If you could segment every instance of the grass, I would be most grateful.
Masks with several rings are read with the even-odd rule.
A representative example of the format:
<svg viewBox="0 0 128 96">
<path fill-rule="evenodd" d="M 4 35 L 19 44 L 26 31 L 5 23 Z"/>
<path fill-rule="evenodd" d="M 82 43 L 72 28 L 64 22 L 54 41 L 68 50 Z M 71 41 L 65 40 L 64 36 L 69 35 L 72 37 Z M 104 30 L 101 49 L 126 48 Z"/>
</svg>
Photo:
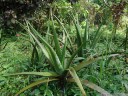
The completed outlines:
<svg viewBox="0 0 128 96">
<path fill-rule="evenodd" d="M 15 35 L 14 37 L 8 38 L 5 39 L 7 40 L 3 40 L 8 42 L 7 47 L 6 45 L 5 49 L 1 50 L 0 55 L 0 74 L 4 74 L 18 72 L 24 71 L 28 70 L 28 69 L 30 65 L 30 58 L 31 54 L 30 52 L 31 48 L 29 43 L 24 40 L 20 38 L 18 39 Z M 5 78 L 1 76 L 0 77 L 0 92 L 1 96 L 6 96 L 11 95 L 11 96 L 17 91 L 19 90 L 22 85 L 20 87 L 19 84 L 20 83 L 24 83 L 24 85 L 27 80 L 27 78 L 25 81 L 21 80 L 26 78 L 27 77 L 10 78 Z M 18 88 L 15 86 L 19 86 L 19 87 Z"/>
</svg>

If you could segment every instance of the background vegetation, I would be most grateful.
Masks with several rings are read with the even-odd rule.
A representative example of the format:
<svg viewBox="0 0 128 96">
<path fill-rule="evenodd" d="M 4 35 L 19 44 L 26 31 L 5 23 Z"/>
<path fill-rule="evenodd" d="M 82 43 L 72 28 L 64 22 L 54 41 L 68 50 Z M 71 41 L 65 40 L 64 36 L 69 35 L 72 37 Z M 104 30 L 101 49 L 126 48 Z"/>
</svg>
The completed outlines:
<svg viewBox="0 0 128 96">
<path fill-rule="evenodd" d="M 127 0 L 42 0 L 1 0 L 0 3 L 0 92 L 1 96 L 42 96 L 109 96 L 128 96 L 128 4 Z"/>
</svg>

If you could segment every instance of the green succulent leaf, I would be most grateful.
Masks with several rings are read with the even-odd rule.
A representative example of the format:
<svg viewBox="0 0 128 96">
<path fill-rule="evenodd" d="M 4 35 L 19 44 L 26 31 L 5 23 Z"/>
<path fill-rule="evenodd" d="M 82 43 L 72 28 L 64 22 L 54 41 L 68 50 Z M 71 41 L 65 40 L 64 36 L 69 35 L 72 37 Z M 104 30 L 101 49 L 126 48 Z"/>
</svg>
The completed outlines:
<svg viewBox="0 0 128 96">
<path fill-rule="evenodd" d="M 101 24 L 96 31 L 96 33 L 92 42 L 91 47 L 91 48 L 95 48 L 96 45 L 100 38 L 102 34 L 100 31 L 102 27 L 103 24 Z"/>
<path fill-rule="evenodd" d="M 80 89 L 83 95 L 84 96 L 86 96 L 86 94 L 80 80 L 77 74 L 76 75 L 76 70 L 75 72 L 74 68 L 71 67 L 69 70 L 70 73 L 76 83 Z"/>
<path fill-rule="evenodd" d="M 50 79 L 46 79 L 35 81 L 37 82 L 32 83 L 29 85 L 20 90 L 15 96 L 17 96 L 21 93 L 28 89 L 38 85 L 42 83 L 45 83 L 57 80 L 58 79 L 52 79 L 54 78 Z"/>
<path fill-rule="evenodd" d="M 88 20 L 85 21 L 86 23 L 84 31 L 84 37 L 83 38 L 84 46 L 85 50 L 87 47 L 88 35 Z"/>
<path fill-rule="evenodd" d="M 77 41 L 77 45 L 79 48 L 82 44 L 82 41 L 81 30 L 78 19 L 78 16 L 76 20 L 74 16 L 74 22 L 76 30 Z M 78 55 L 79 57 L 83 56 L 82 52 L 82 48 L 78 53 Z"/>
<path fill-rule="evenodd" d="M 60 60 L 61 60 L 62 57 L 60 56 L 62 56 L 61 53 L 59 42 L 58 37 L 56 31 L 54 27 L 55 26 L 53 20 L 52 21 L 52 25 L 53 33 L 53 37 L 55 45 L 56 52 Z"/>
<path fill-rule="evenodd" d="M 81 63 L 74 67 L 75 70 L 77 71 L 83 68 L 84 67 L 88 66 L 88 65 L 93 63 L 99 60 L 104 58 L 105 57 L 112 57 L 119 56 L 119 54 L 111 54 L 107 56 L 105 54 L 105 56 L 91 57 L 90 57 L 83 61 Z"/>
<path fill-rule="evenodd" d="M 97 85 L 93 83 L 88 81 L 89 80 L 81 80 L 82 85 L 84 85 L 102 94 L 102 95 L 109 96 L 114 96 L 102 88 Z M 75 82 L 75 80 L 71 78 L 70 78 L 66 81 L 71 82 Z"/>
<path fill-rule="evenodd" d="M 113 96 L 111 94 L 102 88 L 93 83 L 88 81 L 89 80 L 83 80 L 82 83 L 83 84 L 88 87 L 94 90 L 95 90 L 100 93 L 104 96 L 104 95 L 107 96 Z"/>
<path fill-rule="evenodd" d="M 53 77 L 57 77 L 58 75 L 54 72 L 20 72 L 22 73 L 18 73 L 5 75 L 4 76 L 17 75 L 37 75 L 42 76 Z"/>
<path fill-rule="evenodd" d="M 65 64 L 65 60 L 66 50 L 67 40 L 66 38 L 65 43 L 62 50 L 62 60 L 61 61 L 64 68 L 65 69 L 66 68 L 64 64 Z"/>
<path fill-rule="evenodd" d="M 38 32 L 36 32 L 36 30 L 32 27 L 28 21 L 25 22 L 27 23 L 27 29 L 26 30 L 33 38 L 37 43 L 40 47 L 41 48 L 44 54 L 47 58 L 50 59 L 49 55 L 46 48 L 40 43 L 40 41 L 35 37 L 34 34 L 32 34 L 32 32 L 34 33 L 35 31 L 37 34 Z M 33 31 L 31 32 L 31 31 Z M 29 25 L 28 24 L 29 24 Z M 30 25 L 30 26 L 29 25 Z M 31 29 L 30 29 L 31 28 Z"/>
</svg>

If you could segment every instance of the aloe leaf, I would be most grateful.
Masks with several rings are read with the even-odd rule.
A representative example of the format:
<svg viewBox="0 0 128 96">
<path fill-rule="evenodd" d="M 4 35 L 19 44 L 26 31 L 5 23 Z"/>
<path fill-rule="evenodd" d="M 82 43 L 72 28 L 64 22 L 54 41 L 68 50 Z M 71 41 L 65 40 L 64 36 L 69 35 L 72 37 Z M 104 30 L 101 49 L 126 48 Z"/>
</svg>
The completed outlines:
<svg viewBox="0 0 128 96">
<path fill-rule="evenodd" d="M 87 58 L 87 59 L 83 61 L 79 64 L 76 66 L 74 66 L 74 69 L 77 71 L 83 68 L 84 67 L 88 66 L 88 65 L 93 63 L 99 60 L 104 58 L 105 57 L 106 57 L 106 55 L 104 56 L 94 57 Z M 112 57 L 119 56 L 119 54 L 111 54 L 107 56 L 107 57 Z"/>
<path fill-rule="evenodd" d="M 37 43 L 40 47 L 44 54 L 48 59 L 50 59 L 49 56 L 49 55 L 46 49 L 40 42 L 31 32 L 29 28 L 29 25 L 28 28 L 26 31 L 29 32 L 29 33 Z"/>
<path fill-rule="evenodd" d="M 76 75 L 76 70 L 75 72 L 74 68 L 71 67 L 69 70 L 70 73 L 76 83 L 80 89 L 83 95 L 84 96 L 86 96 L 86 94 L 80 80 L 77 74 Z"/>
<path fill-rule="evenodd" d="M 61 62 L 64 68 L 65 68 L 64 62 L 65 64 L 64 60 L 65 61 L 66 50 L 67 40 L 65 40 L 65 42 L 64 46 L 62 50 L 62 58 Z"/>
<path fill-rule="evenodd" d="M 81 31 L 80 26 L 78 20 L 75 20 L 74 22 L 77 34 L 77 39 L 78 39 L 80 46 L 82 43 L 82 39 L 80 33 L 81 32 L 80 29 Z"/>
<path fill-rule="evenodd" d="M 55 29 L 53 19 L 52 22 L 53 35 L 55 46 L 56 52 L 59 58 L 60 60 L 61 58 L 61 51 L 59 43 L 57 34 Z"/>
<path fill-rule="evenodd" d="M 50 34 L 51 36 L 50 31 L 50 25 L 48 25 L 47 31 L 46 34 L 45 38 L 46 36 L 46 41 L 48 41 L 49 37 Z"/>
<path fill-rule="evenodd" d="M 54 72 L 20 72 L 22 73 L 17 73 L 4 75 L 4 76 L 17 75 L 37 75 L 42 76 L 53 77 L 57 77 L 58 75 Z"/>
<path fill-rule="evenodd" d="M 88 87 L 94 90 L 95 90 L 100 93 L 104 96 L 113 96 L 111 94 L 102 88 L 93 83 L 88 81 L 89 80 L 83 80 L 82 83 L 83 84 Z"/>
<path fill-rule="evenodd" d="M 86 20 L 86 24 L 84 32 L 84 35 L 83 42 L 85 42 L 84 45 L 85 50 L 87 47 L 88 35 L 88 20 Z"/>
<path fill-rule="evenodd" d="M 26 90 L 33 87 L 38 85 L 42 83 L 49 82 L 56 80 L 58 79 L 44 79 L 42 80 L 37 81 L 33 83 L 32 83 L 29 85 L 20 90 L 15 96 L 17 96 Z"/>
<path fill-rule="evenodd" d="M 82 45 L 82 39 L 80 34 L 81 30 L 80 32 L 80 26 L 78 20 L 78 18 L 76 21 L 74 17 L 74 22 L 77 34 L 76 33 L 77 37 L 77 45 L 78 47 Z M 82 48 L 78 53 L 79 58 L 80 57 L 83 56 L 82 52 Z"/>
<path fill-rule="evenodd" d="M 86 86 L 100 93 L 104 96 L 114 96 L 112 95 L 108 92 L 102 88 L 93 83 L 88 81 L 89 80 L 82 80 L 81 83 Z M 75 82 L 75 80 L 71 78 L 68 78 L 67 81 L 70 82 Z"/>
<path fill-rule="evenodd" d="M 62 74 L 64 70 L 64 69 L 61 62 L 60 61 L 56 53 L 50 52 L 50 55 L 52 56 L 50 56 L 53 61 L 54 62 L 50 62 L 53 63 L 54 67 L 55 68 L 57 73 L 60 74 Z M 52 51 L 51 49 L 50 51 Z"/>
<path fill-rule="evenodd" d="M 94 48 L 96 45 L 101 35 L 100 30 L 103 24 L 101 24 L 98 28 L 95 35 L 91 45 L 91 48 Z"/>
</svg>

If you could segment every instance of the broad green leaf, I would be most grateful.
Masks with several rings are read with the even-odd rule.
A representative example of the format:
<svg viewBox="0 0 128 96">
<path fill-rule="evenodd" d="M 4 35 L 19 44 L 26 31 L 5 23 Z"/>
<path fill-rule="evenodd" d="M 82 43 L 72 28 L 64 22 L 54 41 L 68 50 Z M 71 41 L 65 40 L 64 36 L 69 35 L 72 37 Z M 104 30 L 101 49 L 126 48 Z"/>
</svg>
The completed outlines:
<svg viewBox="0 0 128 96">
<path fill-rule="evenodd" d="M 76 83 L 80 89 L 83 95 L 84 96 L 86 96 L 86 94 L 80 80 L 77 74 L 76 75 L 76 70 L 75 72 L 74 68 L 71 67 L 69 70 L 70 73 Z"/>
<path fill-rule="evenodd" d="M 102 58 L 106 57 L 106 55 L 104 56 L 94 57 L 87 58 L 87 59 L 81 62 L 81 63 L 74 67 L 75 70 L 77 71 L 83 68 L 84 67 L 88 66 L 88 65 L 93 63 L 97 61 L 97 60 L 104 59 Z M 119 56 L 119 54 L 111 54 L 107 56 L 108 57 L 112 57 Z"/>
<path fill-rule="evenodd" d="M 58 75 L 54 72 L 20 72 L 22 73 L 17 73 L 5 75 L 4 76 L 17 75 L 37 75 L 50 77 L 57 77 Z"/>
<path fill-rule="evenodd" d="M 111 94 L 102 88 L 93 83 L 88 81 L 89 80 L 83 80 L 82 83 L 83 84 L 88 87 L 94 90 L 95 90 L 100 93 L 104 96 L 113 96 Z"/>
<path fill-rule="evenodd" d="M 42 83 L 49 82 L 57 80 L 58 79 L 44 79 L 42 80 L 37 81 L 33 83 L 32 83 L 29 85 L 20 90 L 15 96 L 17 96 L 21 93 L 28 89 L 38 85 Z"/>
</svg>

